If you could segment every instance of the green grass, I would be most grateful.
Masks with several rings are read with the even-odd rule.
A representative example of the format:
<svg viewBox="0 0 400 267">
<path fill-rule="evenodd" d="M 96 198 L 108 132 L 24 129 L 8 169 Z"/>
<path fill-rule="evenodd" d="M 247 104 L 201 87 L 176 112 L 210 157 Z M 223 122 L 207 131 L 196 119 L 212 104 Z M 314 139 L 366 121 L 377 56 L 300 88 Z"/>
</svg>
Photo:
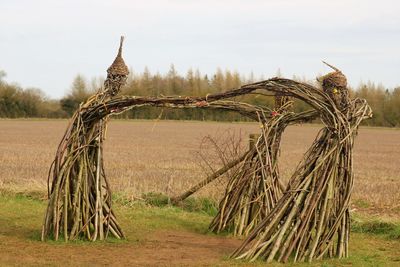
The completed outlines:
<svg viewBox="0 0 400 267">
<path fill-rule="evenodd" d="M 205 236 L 212 235 L 208 231 L 208 225 L 216 208 L 215 203 L 202 199 L 191 199 L 180 207 L 176 207 L 169 205 L 162 195 L 157 195 L 153 193 L 143 197 L 146 201 L 129 201 L 118 195 L 114 196 L 116 213 L 127 236 L 127 240 L 110 239 L 105 242 L 90 243 L 83 240 L 72 241 L 67 244 L 61 241 L 49 241 L 47 245 L 63 248 L 81 246 L 87 248 L 88 246 L 101 247 L 125 246 L 129 245 L 142 246 L 147 236 L 156 231 L 186 231 L 201 234 Z M 400 266 L 400 224 L 393 222 L 386 222 L 362 220 L 358 216 L 353 216 L 351 241 L 350 242 L 350 257 L 342 260 L 328 259 L 310 264 L 281 264 L 275 263 L 269 266 Z M 46 206 L 46 202 L 39 199 L 43 196 L 34 194 L 23 194 L 15 195 L 8 193 L 0 192 L 0 251 L 8 249 L 17 243 L 36 246 L 42 246 L 40 239 L 41 224 Z M 236 265 L 241 266 L 249 266 L 247 262 L 231 260 L 225 256 L 221 258 L 220 264 L 226 266 Z M 265 266 L 264 262 L 258 261 L 251 264 L 250 266 Z M 3 260 L 0 256 L 0 266 Z"/>
<path fill-rule="evenodd" d="M 192 212 L 198 212 L 207 214 L 211 216 L 216 216 L 218 209 L 218 203 L 208 198 L 200 197 L 198 198 L 190 197 L 176 205 L 181 208 L 185 211 Z M 142 197 L 145 203 L 151 206 L 160 207 L 165 207 L 171 205 L 169 197 L 163 194 L 159 193 L 150 192 L 143 195 Z"/>
<path fill-rule="evenodd" d="M 400 241 L 400 223 L 391 221 L 384 221 L 373 218 L 372 219 L 359 216 L 353 216 L 351 227 L 353 233 L 361 233 L 373 235 L 377 235 L 385 238 L 389 240 L 396 240 Z"/>
<path fill-rule="evenodd" d="M 356 207 L 363 208 L 368 208 L 370 207 L 370 203 L 365 200 L 361 199 L 358 199 L 353 202 L 353 203 Z"/>
</svg>

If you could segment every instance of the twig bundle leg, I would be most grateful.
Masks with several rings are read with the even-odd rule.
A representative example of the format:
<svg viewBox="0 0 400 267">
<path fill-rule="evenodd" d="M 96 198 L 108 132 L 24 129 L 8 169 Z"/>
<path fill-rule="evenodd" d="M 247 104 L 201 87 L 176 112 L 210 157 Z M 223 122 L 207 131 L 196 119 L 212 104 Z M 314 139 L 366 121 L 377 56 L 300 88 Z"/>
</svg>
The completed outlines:
<svg viewBox="0 0 400 267">
<path fill-rule="evenodd" d="M 220 201 L 218 213 L 214 218 L 210 225 L 210 230 L 218 233 L 226 229 L 232 228 L 234 236 L 247 236 L 252 229 L 270 212 L 282 195 L 284 188 L 280 180 L 278 165 L 278 157 L 280 146 L 280 142 L 282 134 L 291 120 L 292 113 L 285 112 L 292 102 L 282 102 L 276 105 L 277 111 L 272 112 L 273 116 L 267 120 L 264 114 L 259 114 L 259 121 L 262 127 L 261 135 L 251 148 L 251 150 L 239 167 L 238 171 L 231 176 L 227 185 L 225 195 Z"/>
</svg>

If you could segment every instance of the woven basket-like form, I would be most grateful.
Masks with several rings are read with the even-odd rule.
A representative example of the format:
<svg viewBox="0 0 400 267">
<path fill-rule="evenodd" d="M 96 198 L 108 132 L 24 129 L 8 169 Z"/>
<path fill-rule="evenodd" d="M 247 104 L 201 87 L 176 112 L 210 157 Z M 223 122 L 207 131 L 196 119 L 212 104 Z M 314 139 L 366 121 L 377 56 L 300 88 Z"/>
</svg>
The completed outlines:
<svg viewBox="0 0 400 267">
<path fill-rule="evenodd" d="M 128 67 L 126 66 L 124 61 L 122 57 L 119 54 L 115 59 L 111 66 L 107 69 L 107 73 L 114 75 L 128 75 L 129 73 Z"/>
<path fill-rule="evenodd" d="M 107 69 L 107 73 L 109 74 L 116 75 L 120 75 L 127 76 L 129 73 L 128 67 L 126 65 L 122 57 L 122 48 L 124 37 L 122 36 L 121 38 L 119 50 L 117 55 L 114 61 L 111 66 Z"/>
<path fill-rule="evenodd" d="M 345 75 L 341 71 L 335 67 L 325 62 L 323 62 L 334 70 L 336 70 L 316 79 L 321 83 L 324 92 L 328 94 L 332 100 L 336 103 L 337 107 L 344 108 L 349 104 L 350 99 L 349 98 L 349 93 L 347 87 L 347 79 Z"/>
<path fill-rule="evenodd" d="M 321 77 L 320 79 L 322 83 L 323 88 L 334 88 L 334 87 L 339 89 L 346 88 L 347 86 L 347 80 L 344 74 L 340 71 L 336 71 L 329 73 Z"/>
</svg>

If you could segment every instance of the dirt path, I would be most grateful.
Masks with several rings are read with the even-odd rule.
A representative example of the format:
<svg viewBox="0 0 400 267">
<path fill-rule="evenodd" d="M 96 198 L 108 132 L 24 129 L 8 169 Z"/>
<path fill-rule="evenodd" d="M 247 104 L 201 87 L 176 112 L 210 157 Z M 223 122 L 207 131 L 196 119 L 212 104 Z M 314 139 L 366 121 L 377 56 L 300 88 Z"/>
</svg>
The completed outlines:
<svg viewBox="0 0 400 267">
<path fill-rule="evenodd" d="M 239 240 L 229 238 L 209 236 L 183 231 L 156 231 L 144 240 L 139 242 L 129 241 L 125 243 L 107 243 L 105 244 L 95 243 L 76 244 L 44 243 L 37 241 L 29 241 L 11 237 L 0 236 L 0 265 L 39 266 L 129 266 L 205 266 L 221 264 L 221 260 L 225 258 L 240 244 Z M 230 262 L 226 262 L 227 267 Z"/>
</svg>

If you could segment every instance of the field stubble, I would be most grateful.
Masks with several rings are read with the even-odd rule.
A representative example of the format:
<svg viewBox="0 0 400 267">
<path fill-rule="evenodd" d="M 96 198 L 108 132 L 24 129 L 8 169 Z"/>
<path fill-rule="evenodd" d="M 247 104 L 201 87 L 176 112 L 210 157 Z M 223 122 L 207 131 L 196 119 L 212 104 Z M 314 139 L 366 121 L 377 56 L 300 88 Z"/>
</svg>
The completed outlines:
<svg viewBox="0 0 400 267">
<path fill-rule="evenodd" d="M 211 171 L 202 158 L 207 157 L 209 163 L 216 169 L 220 163 L 218 157 L 209 142 L 204 143 L 204 137 L 209 135 L 214 140 L 221 141 L 226 137 L 241 141 L 242 150 L 246 147 L 249 133 L 258 133 L 259 126 L 255 123 L 180 122 L 162 121 L 158 122 L 148 121 L 124 121 L 112 120 L 109 124 L 105 146 L 105 163 L 106 173 L 111 183 L 113 191 L 134 198 L 140 198 L 143 193 L 152 192 L 160 192 L 171 196 L 183 192 L 192 185 L 205 178 Z M 361 128 L 357 137 L 354 157 L 355 183 L 353 198 L 353 208 L 362 213 L 400 218 L 400 130 L 377 128 Z M 54 156 L 59 141 L 67 125 L 66 120 L 0 120 L 0 188 L 15 191 L 46 191 L 46 186 L 48 169 Z M 316 125 L 289 126 L 283 137 L 280 164 L 281 175 L 287 181 L 304 153 L 311 144 L 321 126 Z M 197 195 L 218 199 L 224 189 L 224 179 L 220 179 L 211 185 L 200 190 Z"/>
</svg>

